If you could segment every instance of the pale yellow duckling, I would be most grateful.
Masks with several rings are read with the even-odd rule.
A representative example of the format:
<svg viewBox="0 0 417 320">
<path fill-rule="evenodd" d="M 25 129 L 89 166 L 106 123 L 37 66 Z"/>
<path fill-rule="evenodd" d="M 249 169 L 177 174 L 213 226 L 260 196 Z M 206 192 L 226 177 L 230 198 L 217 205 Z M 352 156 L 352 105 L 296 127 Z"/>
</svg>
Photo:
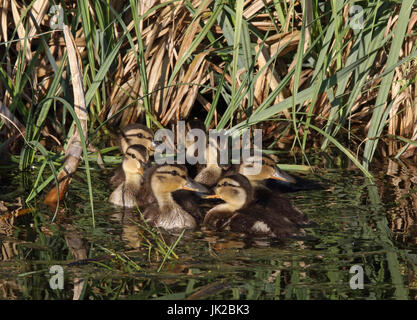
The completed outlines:
<svg viewBox="0 0 417 320">
<path fill-rule="evenodd" d="M 135 207 L 138 205 L 137 200 L 142 185 L 143 169 L 144 164 L 148 162 L 149 158 L 148 150 L 143 145 L 134 145 L 127 148 L 124 158 L 122 166 L 125 178 L 123 182 L 114 190 L 109 199 L 109 202 L 116 205 L 124 207 Z"/>
<path fill-rule="evenodd" d="M 247 177 L 251 183 L 252 187 L 257 188 L 264 187 L 264 182 L 268 179 L 272 179 L 286 182 L 291 183 L 295 183 L 295 179 L 288 174 L 280 170 L 277 166 L 274 159 L 264 154 L 259 157 L 259 166 L 260 170 L 256 170 L 257 160 L 255 156 L 250 157 L 237 166 L 234 170 L 243 175 Z"/>
<path fill-rule="evenodd" d="M 200 170 L 194 179 L 195 181 L 204 185 L 208 187 L 211 187 L 215 185 L 221 177 L 223 173 L 223 169 L 218 162 L 219 155 L 218 154 L 218 149 L 211 144 L 209 144 L 206 149 L 205 157 L 206 163 L 204 167 Z"/>
<path fill-rule="evenodd" d="M 148 150 L 149 156 L 152 156 L 154 149 L 154 142 L 153 144 L 154 133 L 148 128 L 144 125 L 136 123 L 125 126 L 119 138 L 120 147 L 124 156 L 129 147 L 133 145 L 142 145 Z M 112 187 L 114 188 L 120 185 L 125 179 L 125 175 L 122 166 L 119 166 L 115 171 L 109 182 Z"/>
<path fill-rule="evenodd" d="M 197 225 L 196 219 L 200 218 L 201 214 L 198 203 L 188 199 L 186 208 L 180 205 L 181 199 L 174 200 L 173 192 L 180 190 L 184 190 L 200 192 L 207 192 L 208 190 L 203 186 L 195 182 L 188 177 L 186 167 L 181 165 L 161 165 L 153 167 L 146 175 L 147 179 L 146 184 L 146 188 L 151 191 L 156 202 L 147 207 L 144 213 L 145 218 L 149 221 L 152 226 L 159 227 L 169 230 L 176 229 L 194 229 Z"/>
</svg>

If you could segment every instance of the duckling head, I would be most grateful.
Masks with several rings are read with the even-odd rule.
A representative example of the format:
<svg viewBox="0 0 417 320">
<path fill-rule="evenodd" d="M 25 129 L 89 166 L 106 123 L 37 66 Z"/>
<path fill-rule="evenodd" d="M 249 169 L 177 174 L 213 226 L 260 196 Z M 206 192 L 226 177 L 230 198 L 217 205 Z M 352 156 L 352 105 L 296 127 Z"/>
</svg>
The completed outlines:
<svg viewBox="0 0 417 320">
<path fill-rule="evenodd" d="M 189 131 L 193 129 L 197 129 L 201 130 L 205 132 L 206 130 L 206 128 L 204 124 L 200 119 L 196 118 L 193 119 L 188 121 L 187 120 L 186 126 L 186 130 Z"/>
<path fill-rule="evenodd" d="M 139 174 L 143 177 L 143 171 L 144 165 L 148 162 L 149 158 L 149 154 L 147 148 L 139 144 L 137 145 L 133 145 L 128 147 L 125 153 L 123 164 L 123 169 L 125 173 L 127 179 L 132 176 Z"/>
<path fill-rule="evenodd" d="M 153 144 L 154 134 L 151 129 L 141 124 L 135 123 L 126 126 L 122 132 L 122 136 L 120 140 L 122 151 L 125 154 L 129 146 L 136 145 L 141 145 L 148 149 L 148 152 L 152 152 L 154 146 Z"/>
<path fill-rule="evenodd" d="M 243 208 L 247 204 L 251 202 L 253 198 L 253 193 L 252 188 L 248 179 L 244 176 L 240 174 L 235 175 L 227 176 L 221 179 L 217 184 L 214 190 L 216 194 L 203 197 L 206 198 L 219 198 L 226 202 L 229 207 L 234 211 Z"/>
<path fill-rule="evenodd" d="M 154 194 L 162 194 L 171 193 L 178 190 L 185 190 L 206 193 L 208 192 L 208 189 L 196 182 L 191 179 L 187 176 L 187 170 L 185 166 L 179 165 L 169 164 L 171 165 L 163 165 L 156 167 L 151 176 L 150 182 Z"/>
<path fill-rule="evenodd" d="M 295 179 L 278 168 L 273 158 L 266 155 L 262 155 L 262 166 L 259 172 L 252 170 L 254 166 L 255 157 L 251 157 L 246 160 L 240 164 L 239 169 L 239 173 L 245 176 L 253 183 L 254 183 L 268 179 L 272 179 L 279 180 L 290 183 L 295 183 Z"/>
</svg>

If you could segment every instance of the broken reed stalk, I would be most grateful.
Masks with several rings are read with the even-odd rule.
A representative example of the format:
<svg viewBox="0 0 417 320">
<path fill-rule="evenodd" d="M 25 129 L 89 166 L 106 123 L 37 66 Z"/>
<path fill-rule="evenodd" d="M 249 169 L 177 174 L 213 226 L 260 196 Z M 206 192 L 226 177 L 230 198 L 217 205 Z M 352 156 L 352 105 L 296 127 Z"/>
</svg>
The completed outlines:
<svg viewBox="0 0 417 320">
<path fill-rule="evenodd" d="M 79 131 L 80 129 L 82 132 L 84 137 L 87 137 L 87 128 L 88 115 L 86 109 L 85 97 L 83 88 L 82 73 L 80 69 L 81 62 L 78 57 L 74 40 L 67 25 L 63 26 L 64 37 L 68 54 L 68 59 L 71 73 L 74 98 L 74 109 L 80 123 L 81 127 L 79 130 L 74 130 L 65 151 L 65 158 L 66 158 L 63 169 L 58 173 L 58 180 L 59 184 L 52 189 L 45 198 L 44 202 L 52 207 L 56 207 L 59 202 L 64 199 L 73 175 L 77 170 L 80 160 L 82 152 L 82 146 Z"/>
</svg>

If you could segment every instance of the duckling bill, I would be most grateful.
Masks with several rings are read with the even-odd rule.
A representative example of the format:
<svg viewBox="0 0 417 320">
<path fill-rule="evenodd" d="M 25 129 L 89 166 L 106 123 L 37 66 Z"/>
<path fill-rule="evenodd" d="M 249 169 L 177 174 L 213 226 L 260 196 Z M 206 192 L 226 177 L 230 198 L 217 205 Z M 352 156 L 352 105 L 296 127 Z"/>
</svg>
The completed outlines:
<svg viewBox="0 0 417 320">
<path fill-rule="evenodd" d="M 323 190 L 324 188 L 322 184 L 311 180 L 296 176 L 291 175 L 292 181 L 290 182 L 283 180 L 268 179 L 266 182 L 266 185 L 269 189 L 278 191 L 281 193 L 291 193 L 300 191 Z"/>
<path fill-rule="evenodd" d="M 291 193 L 301 191 L 321 190 L 325 188 L 321 183 L 304 178 L 295 175 L 291 175 L 280 170 L 281 178 L 271 177 L 265 181 L 265 185 L 271 190 L 276 191 L 282 193 Z M 275 155 L 263 155 L 269 159 L 268 162 L 276 167 L 278 159 Z"/>
</svg>

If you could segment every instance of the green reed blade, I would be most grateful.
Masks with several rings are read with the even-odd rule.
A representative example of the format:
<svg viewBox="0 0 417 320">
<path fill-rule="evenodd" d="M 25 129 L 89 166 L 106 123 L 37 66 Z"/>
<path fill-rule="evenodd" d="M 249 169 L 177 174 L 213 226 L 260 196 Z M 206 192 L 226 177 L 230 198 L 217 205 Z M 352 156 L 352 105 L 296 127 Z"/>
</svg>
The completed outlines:
<svg viewBox="0 0 417 320">
<path fill-rule="evenodd" d="M 385 106 L 391 87 L 394 74 L 394 69 L 383 77 L 375 104 L 367 137 L 369 139 L 366 143 L 363 158 L 363 164 L 365 168 L 368 168 L 376 149 L 379 140 L 378 137 L 381 133 L 385 125 L 381 120 L 384 113 Z M 395 35 L 392 42 L 386 64 L 387 69 L 391 67 L 397 63 L 399 54 L 402 46 L 409 21 L 410 14 L 414 4 L 414 0 L 407 0 L 402 2 L 402 3 L 397 24 L 393 32 Z"/>
</svg>

